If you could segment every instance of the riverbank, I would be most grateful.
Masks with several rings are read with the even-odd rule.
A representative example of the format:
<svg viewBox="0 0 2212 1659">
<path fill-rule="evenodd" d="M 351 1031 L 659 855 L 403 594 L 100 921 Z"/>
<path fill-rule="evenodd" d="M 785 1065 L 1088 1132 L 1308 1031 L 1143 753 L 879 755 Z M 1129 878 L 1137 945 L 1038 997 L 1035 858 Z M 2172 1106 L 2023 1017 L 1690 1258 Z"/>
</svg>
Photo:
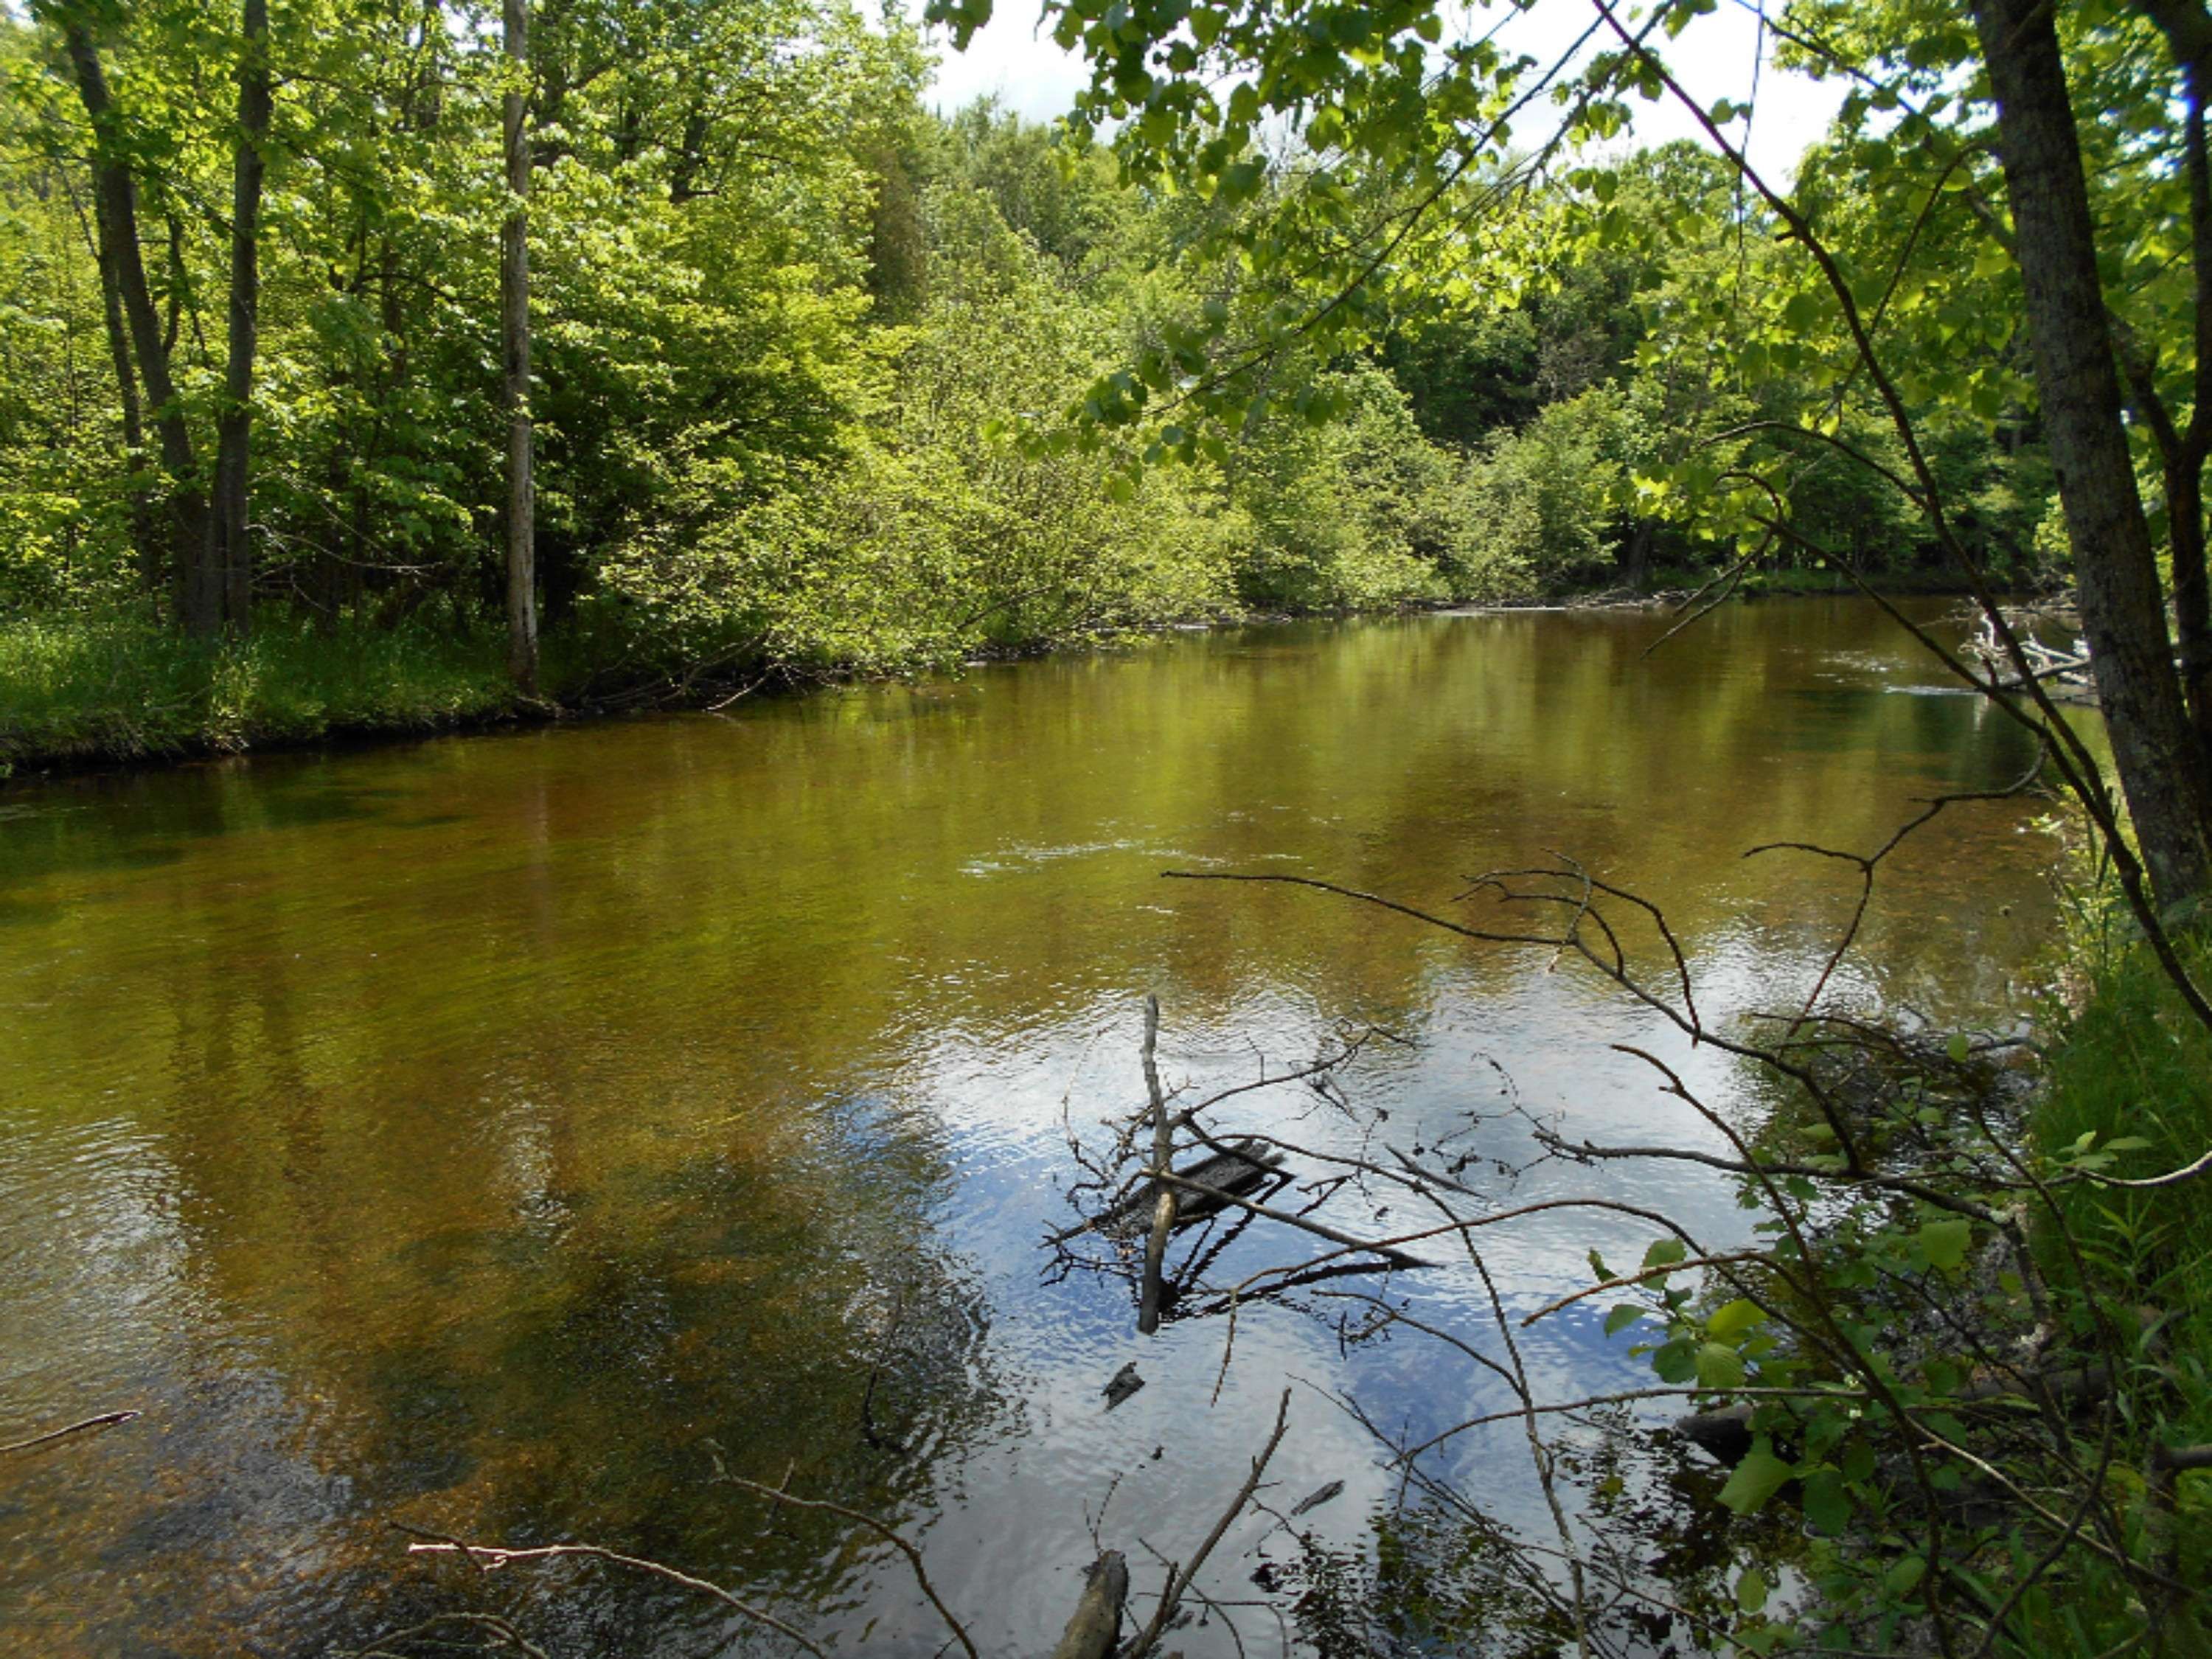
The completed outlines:
<svg viewBox="0 0 2212 1659">
<path fill-rule="evenodd" d="M 2035 1038 L 1991 1040 L 1847 1023 L 1812 1046 L 1814 1071 L 1875 1160 L 1860 1177 L 1842 1176 L 1838 1159 L 1768 1148 L 1751 1155 L 1767 1199 L 1800 1250 L 1777 1252 L 1780 1348 L 1748 1367 L 1753 1382 L 1815 1386 L 1789 1402 L 1714 1387 L 1720 1407 L 1686 1419 L 1681 1431 L 1732 1468 L 1718 1504 L 1747 1516 L 1780 1498 L 1803 1522 L 1779 1534 L 1763 1583 L 1793 1567 L 1813 1594 L 1782 1622 L 1738 1627 L 1743 1639 L 1814 1624 L 1856 1646 L 1948 1653 L 1963 1635 L 1993 1654 L 2201 1653 L 2212 1641 L 2199 1585 L 2212 1559 L 2212 1220 L 2188 1171 L 2212 1148 L 2212 1030 L 2193 1016 L 2077 836 L 2057 883 L 2060 907 Z M 2198 933 L 2176 940 L 2181 958 L 2201 986 L 2212 970 L 2212 941 Z M 1698 1319 L 1684 1303 L 1670 1328 L 1711 1340 L 1729 1309 Z M 1834 1182 L 1822 1204 L 1793 1178 Z M 2032 1083 L 2001 1055 L 2033 1055 Z M 1701 1349 L 1697 1381 L 1713 1386 Z"/>
<path fill-rule="evenodd" d="M 1113 631 L 858 663 L 765 659 L 759 654 L 701 663 L 637 650 L 635 642 L 574 627 L 550 630 L 544 639 L 542 699 L 520 699 L 505 674 L 503 638 L 484 628 L 411 618 L 389 628 L 349 619 L 328 630 L 297 618 L 270 619 L 243 646 L 195 643 L 141 617 L 26 618 L 0 624 L 0 780 L 28 773 L 169 762 L 337 742 L 386 740 L 641 708 L 714 708 L 745 696 L 927 671 L 958 663 L 1034 657 L 1110 638 L 1300 619 L 1464 609 L 1449 602 L 1312 612 L 1252 610 L 1143 623 Z M 1594 586 L 1483 610 L 1651 609 L 1680 603 L 1697 591 L 1697 573 L 1665 571 L 1645 590 Z M 1836 597 L 1849 591 L 1822 573 L 1790 571 L 1759 575 L 1741 597 Z M 1884 583 L 1885 591 L 1926 594 L 1947 588 Z"/>
</svg>

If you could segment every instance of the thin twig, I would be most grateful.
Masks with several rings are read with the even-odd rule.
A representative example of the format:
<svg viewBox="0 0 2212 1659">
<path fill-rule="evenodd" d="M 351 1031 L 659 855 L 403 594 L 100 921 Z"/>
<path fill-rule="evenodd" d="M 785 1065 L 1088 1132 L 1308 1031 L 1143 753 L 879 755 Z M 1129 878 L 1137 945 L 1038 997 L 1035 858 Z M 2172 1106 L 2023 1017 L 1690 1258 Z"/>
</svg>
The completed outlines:
<svg viewBox="0 0 2212 1659">
<path fill-rule="evenodd" d="M 802 1498 L 736 1475 L 728 1477 L 731 1482 L 784 1504 L 833 1513 L 870 1528 L 897 1548 L 908 1560 L 918 1584 L 970 1659 L 978 1659 L 977 1650 L 963 1626 L 940 1596 L 927 1574 L 918 1550 L 891 1525 L 865 1512 L 829 1500 Z"/>
<path fill-rule="evenodd" d="M 18 1452 L 55 1442 L 94 1428 L 124 1424 L 136 1419 L 143 1414 L 138 1409 L 126 1409 L 103 1413 L 12 1443 L 0 1445 L 0 1454 Z"/>
<path fill-rule="evenodd" d="M 825 1650 L 784 1620 L 718 1585 L 662 1563 L 586 1543 L 571 1543 L 517 1548 L 483 1546 L 453 1539 L 410 1543 L 409 1554 L 459 1554 L 483 1571 L 495 1571 L 514 1563 L 544 1561 L 568 1558 L 597 1559 L 659 1577 L 712 1598 L 748 1619 L 777 1631 L 819 1659 L 830 1659 Z"/>
<path fill-rule="evenodd" d="M 1159 1603 L 1151 1621 L 1121 1654 L 1119 1659 L 1141 1659 L 1157 1646 L 1200 1568 L 1251 1499 L 1269 1462 L 1285 1432 L 1291 1392 L 1287 1387 L 1282 1394 L 1273 1432 L 1252 1464 L 1250 1472 L 1233 1500 L 1187 1564 L 1170 1571 Z"/>
</svg>

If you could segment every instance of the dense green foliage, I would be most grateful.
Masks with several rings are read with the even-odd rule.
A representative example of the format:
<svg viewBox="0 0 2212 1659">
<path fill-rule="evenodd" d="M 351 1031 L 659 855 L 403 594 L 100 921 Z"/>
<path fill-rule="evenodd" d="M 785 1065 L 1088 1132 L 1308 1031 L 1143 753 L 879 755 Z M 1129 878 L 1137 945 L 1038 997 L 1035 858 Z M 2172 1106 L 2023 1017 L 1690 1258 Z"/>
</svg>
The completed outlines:
<svg viewBox="0 0 2212 1659">
<path fill-rule="evenodd" d="M 1632 167 L 1626 210 L 1691 228 L 1666 251 L 1578 243 L 1566 230 L 1587 185 L 1566 174 L 1532 193 L 1506 246 L 1472 247 L 1452 283 L 1369 308 L 1357 332 L 1281 337 L 1243 375 L 1235 420 L 1102 426 L 1137 363 L 1212 375 L 1283 309 L 1281 291 L 1223 238 L 1250 216 L 1310 211 L 1310 172 L 1254 173 L 1249 207 L 1147 184 L 1103 153 L 980 106 L 945 119 L 924 109 L 919 40 L 825 0 L 602 9 L 563 0 L 538 8 L 530 97 L 538 576 L 559 701 L 953 660 L 1180 618 L 1522 598 L 1708 565 L 1728 547 L 1638 498 L 1633 477 L 1748 412 L 1790 419 L 1818 400 L 1818 384 L 1751 364 L 1724 386 L 1683 350 L 1685 296 L 1729 281 L 1754 296 L 1774 278 L 1730 214 L 1723 173 L 1681 148 Z M 0 741 L 16 755 L 105 745 L 85 732 L 138 731 L 157 750 L 299 730 L 289 718 L 170 721 L 134 702 L 148 653 L 198 680 L 159 708 L 219 707 L 236 647 L 158 645 L 180 617 L 168 503 L 209 484 L 222 410 L 236 20 L 208 0 L 130 9 L 54 3 L 0 26 L 0 617 L 15 661 L 48 661 L 61 629 L 91 674 L 0 678 Z M 499 58 L 465 14 L 301 4 L 276 9 L 249 522 L 256 608 L 276 634 L 409 629 L 470 666 L 437 702 L 484 708 L 471 636 L 490 625 L 500 591 L 505 428 L 498 390 Z M 194 471 L 169 468 L 146 398 L 124 396 L 90 167 L 118 155 L 135 181 L 148 288 L 162 319 Z M 1790 487 L 1808 525 L 1832 528 L 1878 571 L 1925 560 L 1926 538 L 1859 476 L 1815 462 Z M 1956 465 L 2009 504 L 1993 535 L 2025 561 L 2045 488 L 2028 458 L 1966 434 Z M 104 55 L 115 118 L 88 125 L 64 38 L 76 28 Z M 334 711 L 337 724 L 413 721 L 417 702 Z"/>
</svg>

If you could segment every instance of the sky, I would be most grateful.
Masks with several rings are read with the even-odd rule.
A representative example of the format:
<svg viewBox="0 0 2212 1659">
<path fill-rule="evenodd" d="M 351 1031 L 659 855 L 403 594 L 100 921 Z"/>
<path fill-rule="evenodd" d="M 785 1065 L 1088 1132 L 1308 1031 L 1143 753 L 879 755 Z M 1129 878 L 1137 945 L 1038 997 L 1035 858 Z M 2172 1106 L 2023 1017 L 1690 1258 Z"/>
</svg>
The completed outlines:
<svg viewBox="0 0 2212 1659">
<path fill-rule="evenodd" d="M 962 54 L 942 44 L 932 100 L 947 112 L 982 95 L 996 95 L 1005 108 L 1044 122 L 1066 112 L 1088 77 L 1080 58 L 1057 47 L 1040 24 L 1041 0 L 1000 0 L 995 16 Z M 1692 22 L 1663 54 L 1686 88 L 1706 105 L 1724 97 L 1741 104 L 1751 97 L 1759 33 L 1757 13 L 1743 0 L 1723 0 L 1716 11 Z M 1786 179 L 1806 146 L 1822 133 L 1844 94 L 1842 85 L 1778 70 L 1769 62 L 1759 73 L 1749 153 L 1753 167 L 1772 179 Z M 1499 43 L 1548 63 L 1596 18 L 1595 11 L 1579 0 L 1545 0 L 1498 31 Z M 1631 100 L 1636 116 L 1634 143 L 1656 143 L 1681 137 L 1705 139 L 1688 115 L 1671 99 L 1653 106 Z M 1490 29 L 1501 10 L 1469 8 L 1464 32 L 1473 35 Z M 1531 126 L 1518 136 L 1531 142 L 1540 136 Z"/>
</svg>

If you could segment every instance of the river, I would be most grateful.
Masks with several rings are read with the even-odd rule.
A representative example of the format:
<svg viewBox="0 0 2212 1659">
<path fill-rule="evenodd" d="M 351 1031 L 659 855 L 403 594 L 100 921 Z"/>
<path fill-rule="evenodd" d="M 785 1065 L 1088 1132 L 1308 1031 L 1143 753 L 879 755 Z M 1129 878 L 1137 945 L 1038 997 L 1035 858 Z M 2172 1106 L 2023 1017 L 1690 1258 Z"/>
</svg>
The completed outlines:
<svg viewBox="0 0 2212 1659">
<path fill-rule="evenodd" d="M 1093 1525 L 1157 1583 L 1142 1547 L 1186 1553 L 1240 1480 L 1288 1382 L 1292 1425 L 1272 1470 L 1281 1504 L 1338 1480 L 1345 1493 L 1299 1521 L 1323 1556 L 1356 1564 L 1396 1490 L 1334 1390 L 1400 1424 L 1447 1423 L 1501 1396 L 1495 1382 L 1426 1345 L 1351 1343 L 1310 1310 L 1254 1307 L 1216 1401 L 1223 1322 L 1188 1319 L 1140 1339 L 1122 1286 L 1045 1275 L 1039 1238 L 1069 1218 L 1066 1133 L 1139 1105 L 1142 994 L 1158 993 L 1170 1085 L 1225 1085 L 1307 1060 L 1349 1023 L 1395 1031 L 1345 1082 L 1411 1141 L 1511 1088 L 1577 1135 L 1642 1140 L 1705 1133 L 1611 1042 L 1648 1042 L 1732 1111 L 1760 1109 L 1741 1078 L 1546 951 L 1478 945 L 1310 890 L 1163 881 L 1164 869 L 1301 872 L 1445 908 L 1472 872 L 1564 854 L 1664 903 L 1713 1018 L 1802 999 L 1854 890 L 1849 869 L 1746 848 L 1778 838 L 1871 848 L 1928 793 L 2006 781 L 2030 751 L 2000 715 L 1957 694 L 1866 604 L 1802 599 L 1729 607 L 1646 659 L 1662 621 L 1640 613 L 1441 616 L 1172 635 L 1124 649 L 732 708 L 16 784 L 0 803 L 0 1442 L 113 1408 L 143 1417 L 0 1461 L 0 1653 L 47 1656 L 320 1655 L 448 1607 L 503 1609 L 557 1655 L 792 1651 L 671 1587 L 574 1565 L 476 1576 L 408 1553 L 393 1522 L 493 1542 L 584 1538 L 667 1560 L 766 1601 L 848 1652 L 933 1655 L 945 1637 L 898 1558 L 830 1516 L 771 1512 L 723 1472 L 863 1507 L 901 1525 L 986 1653 L 1044 1650 L 1073 1607 Z M 1892 860 L 1839 995 L 1984 1027 L 2010 1020 L 2051 906 L 2037 802 L 1961 806 Z M 1590 1247 L 1633 1261 L 1650 1230 L 1583 1215 L 1494 1238 L 1490 1261 L 1513 1310 L 1588 1284 Z M 1526 1360 L 1556 1394 L 1645 1379 L 1588 1303 L 1532 1328 Z M 1542 1167 L 1516 1194 L 1613 1188 L 1741 1234 L 1731 1190 L 1697 1173 Z M 1526 1449 L 1511 1425 L 1453 1464 L 1510 1507 L 1527 1501 Z M 1249 1597 L 1290 1542 L 1249 1525 L 1216 1557 L 1215 1595 Z M 1248 1109 L 1348 1135 L 1311 1101 L 1258 1095 Z M 1216 1617 L 1177 1638 L 1192 1659 L 1236 1651 Z M 1148 1386 L 1110 1413 L 1098 1390 L 1130 1359 Z M 1443 1314 L 1476 1303 L 1449 1276 L 1415 1292 Z M 1245 1611 L 1247 1643 L 1279 1650 L 1272 1616 Z"/>
</svg>

